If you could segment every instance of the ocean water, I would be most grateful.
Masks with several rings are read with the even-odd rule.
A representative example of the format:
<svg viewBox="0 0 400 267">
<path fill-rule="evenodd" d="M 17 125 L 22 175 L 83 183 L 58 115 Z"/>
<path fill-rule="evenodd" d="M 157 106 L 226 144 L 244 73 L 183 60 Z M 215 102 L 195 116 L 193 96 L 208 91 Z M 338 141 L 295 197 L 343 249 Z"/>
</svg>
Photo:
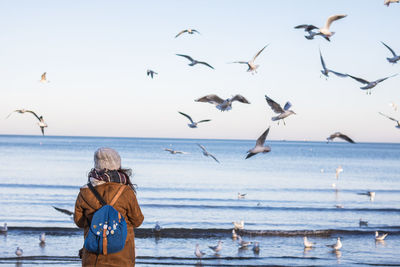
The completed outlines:
<svg viewBox="0 0 400 267">
<path fill-rule="evenodd" d="M 82 233 L 74 224 L 70 217 L 55 210 L 52 206 L 73 210 L 75 200 L 81 186 L 87 182 L 87 173 L 93 166 L 93 152 L 100 147 L 111 147 L 120 152 L 123 167 L 133 168 L 133 181 L 137 186 L 137 196 L 145 218 L 143 225 L 136 230 L 137 266 L 159 265 L 232 266 L 315 266 L 340 264 L 345 266 L 400 265 L 400 144 L 368 143 L 350 144 L 346 143 L 300 142 L 269 141 L 272 151 L 267 154 L 260 154 L 245 160 L 246 151 L 254 146 L 255 141 L 237 140 L 202 140 L 180 139 L 21 136 L 0 136 L 0 225 L 7 221 L 9 228 L 8 234 L 0 234 L 0 265 L 25 266 L 35 264 L 80 266 L 77 254 L 83 243 Z M 245 240 L 260 242 L 260 251 L 257 255 L 250 249 L 240 249 L 236 241 L 231 239 L 232 221 L 245 221 L 245 230 L 241 232 Z M 315 248 L 304 251 L 302 243 L 304 234 L 317 243 Z M 202 144 L 220 160 L 220 164 L 202 154 L 197 144 Z M 344 248 L 335 253 L 325 245 L 334 243 L 340 235 Z M 207 246 L 217 244 L 218 240 L 223 240 L 223 250 L 216 256 Z M 374 231 L 390 233 L 385 242 L 375 243 Z M 200 262 L 193 253 L 197 243 L 206 254 Z M 161 236 L 155 237 L 151 230 L 157 221 L 162 227 Z M 40 246 L 38 237 L 41 232 L 47 232 L 46 246 Z M 17 245 L 24 249 L 23 257 L 16 259 L 14 252 Z M 188 153 L 172 155 L 162 149 L 173 148 Z M 335 170 L 341 164 L 343 171 L 336 180 Z M 373 190 L 376 194 L 374 200 L 364 194 Z M 368 222 L 368 226 L 359 226 L 360 217 Z M 238 192 L 247 194 L 244 199 L 237 199 Z"/>
</svg>

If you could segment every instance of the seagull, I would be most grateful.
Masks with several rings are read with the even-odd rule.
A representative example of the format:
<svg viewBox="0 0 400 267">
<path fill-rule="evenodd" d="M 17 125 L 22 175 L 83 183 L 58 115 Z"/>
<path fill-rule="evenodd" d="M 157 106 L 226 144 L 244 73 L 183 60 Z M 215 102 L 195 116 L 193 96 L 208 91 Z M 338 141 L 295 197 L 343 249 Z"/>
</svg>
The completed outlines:
<svg viewBox="0 0 400 267">
<path fill-rule="evenodd" d="M 242 194 L 243 193 L 238 192 L 238 199 L 244 199 L 247 194 L 246 193 Z"/>
<path fill-rule="evenodd" d="M 147 76 L 151 76 L 152 80 L 154 75 L 158 75 L 158 73 L 152 70 L 148 69 L 147 72 Z"/>
<path fill-rule="evenodd" d="M 243 240 L 241 236 L 239 234 L 238 237 L 238 243 L 240 246 L 240 248 L 245 248 L 251 244 L 253 243 L 251 241 L 247 241 Z"/>
<path fill-rule="evenodd" d="M 8 230 L 7 223 L 4 223 L 4 226 L 0 226 L 0 233 L 7 233 Z"/>
<path fill-rule="evenodd" d="M 266 95 L 265 96 L 266 100 L 268 104 L 275 113 L 279 114 L 280 115 L 270 118 L 274 121 L 278 120 L 278 126 L 280 120 L 283 120 L 284 124 L 285 126 L 286 124 L 284 120 L 287 117 L 293 114 L 297 114 L 294 111 L 290 110 L 289 110 L 292 105 L 289 101 L 287 101 L 283 109 L 282 108 L 280 105 Z"/>
<path fill-rule="evenodd" d="M 217 158 L 213 155 L 209 153 L 203 145 L 197 144 L 202 150 L 203 151 L 203 155 L 209 157 L 213 158 L 216 162 L 220 163 Z"/>
<path fill-rule="evenodd" d="M 310 40 L 314 38 L 314 36 L 319 35 L 323 37 L 328 41 L 330 41 L 330 37 L 336 32 L 331 32 L 329 28 L 332 23 L 333 22 L 337 20 L 341 19 L 347 16 L 348 15 L 333 15 L 328 18 L 324 27 L 319 28 L 313 25 L 304 24 L 296 26 L 295 29 L 299 29 L 302 28 L 309 33 L 309 36 L 305 36 L 306 38 Z M 314 30 L 319 30 L 316 32 L 312 31 Z"/>
<path fill-rule="evenodd" d="M 353 140 L 346 135 L 345 135 L 340 132 L 336 132 L 332 134 L 327 138 L 327 143 L 329 143 L 329 141 L 333 141 L 334 138 L 340 138 L 346 141 L 352 143 L 356 143 Z"/>
<path fill-rule="evenodd" d="M 158 234 L 161 232 L 161 226 L 160 226 L 158 221 L 157 220 L 156 224 L 153 229 L 152 228 L 153 233 Z"/>
<path fill-rule="evenodd" d="M 341 209 L 339 208 L 343 208 L 345 207 L 341 204 L 336 204 L 335 207 Z"/>
<path fill-rule="evenodd" d="M 398 107 L 396 103 L 392 102 L 388 104 L 395 110 L 393 111 L 397 111 Z"/>
<path fill-rule="evenodd" d="M 41 244 L 44 244 L 45 242 L 45 233 L 44 232 L 40 234 L 39 239 Z"/>
<path fill-rule="evenodd" d="M 235 101 L 242 102 L 240 103 L 250 104 L 250 103 L 246 98 L 239 94 L 237 94 L 231 98 L 226 99 L 224 100 L 218 96 L 214 94 L 209 94 L 194 101 L 199 102 L 203 102 L 212 104 L 216 105 L 216 108 L 221 111 L 228 111 L 232 109 L 232 103 Z"/>
<path fill-rule="evenodd" d="M 383 78 L 373 81 L 371 82 L 348 74 L 346 75 L 357 81 L 363 84 L 366 84 L 366 86 L 360 87 L 360 89 L 365 90 L 367 90 L 367 94 L 371 94 L 371 90 L 381 82 L 385 81 L 387 79 L 399 75 L 397 74 Z"/>
<path fill-rule="evenodd" d="M 197 258 L 198 257 L 200 260 L 205 254 L 207 253 L 205 253 L 201 251 L 200 252 L 199 246 L 200 245 L 196 244 L 195 254 Z"/>
<path fill-rule="evenodd" d="M 236 232 L 234 228 L 232 231 L 232 239 L 235 239 L 233 240 L 237 239 L 238 235 L 237 236 Z"/>
<path fill-rule="evenodd" d="M 268 127 L 264 133 L 257 139 L 255 147 L 251 149 L 248 151 L 246 152 L 248 153 L 245 159 L 247 159 L 259 153 L 267 153 L 271 151 L 271 148 L 268 146 L 264 146 L 265 141 L 270 129 L 270 127 Z"/>
<path fill-rule="evenodd" d="M 334 250 L 338 250 L 342 248 L 342 244 L 339 236 L 337 239 L 337 242 L 335 244 L 329 245 L 325 245 L 328 247 L 330 247 L 334 249 Z"/>
<path fill-rule="evenodd" d="M 176 35 L 175 38 L 176 38 L 182 34 L 186 32 L 189 34 L 193 34 L 196 33 L 200 34 L 201 33 L 194 29 L 186 29 L 184 30 L 183 30 Z"/>
<path fill-rule="evenodd" d="M 336 179 L 340 178 L 339 177 L 339 175 L 342 171 L 343 173 L 343 167 L 342 169 L 341 165 L 339 165 L 336 170 Z"/>
<path fill-rule="evenodd" d="M 29 110 L 21 109 L 20 110 L 16 110 L 10 113 L 6 118 L 6 119 L 14 112 L 16 112 L 22 114 L 27 112 L 32 114 L 40 121 L 36 124 L 38 124 L 41 130 L 43 136 L 44 134 L 44 128 L 49 126 L 44 122 L 43 116 L 40 116 L 40 117 L 34 112 Z"/>
<path fill-rule="evenodd" d="M 393 49 L 392 49 L 387 45 L 383 42 L 381 40 L 381 42 L 385 47 L 389 49 L 389 50 L 393 55 L 393 57 L 391 58 L 388 57 L 387 60 L 388 62 L 393 64 L 398 63 L 396 62 L 400 60 L 400 56 L 398 55 L 396 55 L 396 54 Z"/>
<path fill-rule="evenodd" d="M 364 195 L 369 196 L 371 201 L 373 201 L 375 197 L 376 193 L 372 191 L 368 191 L 364 193 L 356 193 L 359 195 Z"/>
<path fill-rule="evenodd" d="M 400 129 L 400 121 L 392 117 L 386 115 L 380 112 L 378 113 L 385 117 L 391 120 L 396 122 L 397 124 L 395 127 L 399 129 Z"/>
<path fill-rule="evenodd" d="M 364 220 L 363 221 L 361 217 L 359 221 L 359 225 L 360 227 L 364 226 L 368 226 L 368 221 Z"/>
<path fill-rule="evenodd" d="M 73 216 L 74 214 L 74 212 L 68 211 L 70 210 L 60 208 L 53 206 L 53 208 L 62 213 L 66 214 L 70 216 Z"/>
<path fill-rule="evenodd" d="M 170 152 L 172 154 L 187 154 L 187 152 L 175 150 L 167 148 L 164 148 L 164 151 Z"/>
<path fill-rule="evenodd" d="M 197 64 L 202 64 L 207 66 L 213 69 L 215 68 L 213 67 L 207 63 L 205 62 L 195 60 L 191 57 L 187 55 L 179 54 L 175 54 L 178 56 L 184 57 L 191 61 L 192 62 L 187 65 L 192 66 L 193 66 Z"/>
<path fill-rule="evenodd" d="M 198 123 L 207 122 L 212 120 L 209 119 L 203 120 L 196 122 L 194 122 L 190 116 L 182 112 L 178 112 L 180 111 L 177 112 L 189 119 L 191 123 L 187 125 L 191 128 L 197 128 Z"/>
<path fill-rule="evenodd" d="M 307 237 L 305 235 L 303 238 L 304 248 L 312 248 L 315 244 L 315 243 L 308 241 Z"/>
<path fill-rule="evenodd" d="M 19 247 L 17 247 L 15 253 L 18 257 L 22 256 L 23 252 L 23 250 Z"/>
<path fill-rule="evenodd" d="M 222 246 L 223 241 L 222 243 L 222 241 L 218 241 L 218 244 L 215 246 L 210 246 L 208 247 L 216 253 L 218 253 L 220 250 L 221 252 Z"/>
<path fill-rule="evenodd" d="M 255 254 L 257 254 L 261 251 L 260 250 L 259 242 L 254 242 L 253 244 L 253 248 L 252 249 Z"/>
<path fill-rule="evenodd" d="M 48 81 L 46 77 L 47 73 L 45 72 L 41 75 L 41 79 L 40 82 L 43 83 L 48 83 L 51 81 Z"/>
<path fill-rule="evenodd" d="M 243 230 L 244 228 L 244 221 L 242 220 L 239 222 L 232 222 L 234 226 L 234 230 Z"/>
<path fill-rule="evenodd" d="M 257 73 L 257 69 L 259 66 L 260 65 L 255 65 L 254 63 L 256 59 L 263 51 L 269 44 L 268 44 L 265 46 L 259 51 L 257 53 L 251 60 L 247 61 L 236 61 L 231 63 L 247 64 L 248 67 L 247 72 L 251 72 L 252 74 Z"/>
<path fill-rule="evenodd" d="M 388 8 L 390 4 L 393 3 L 399 3 L 400 0 L 385 0 L 384 3 L 385 6 L 386 4 Z"/>
<path fill-rule="evenodd" d="M 339 77 L 347 77 L 347 75 L 345 74 L 341 74 L 343 73 L 336 72 L 327 68 L 325 64 L 324 60 L 322 56 L 321 50 L 319 51 L 320 53 L 320 58 L 323 69 L 322 71 L 321 69 L 321 72 L 324 76 L 329 77 L 329 72 L 333 73 L 334 74 Z"/>
<path fill-rule="evenodd" d="M 383 234 L 379 235 L 378 231 L 375 231 L 375 240 L 378 241 L 384 241 L 384 240 L 388 234 L 388 233 Z"/>
</svg>

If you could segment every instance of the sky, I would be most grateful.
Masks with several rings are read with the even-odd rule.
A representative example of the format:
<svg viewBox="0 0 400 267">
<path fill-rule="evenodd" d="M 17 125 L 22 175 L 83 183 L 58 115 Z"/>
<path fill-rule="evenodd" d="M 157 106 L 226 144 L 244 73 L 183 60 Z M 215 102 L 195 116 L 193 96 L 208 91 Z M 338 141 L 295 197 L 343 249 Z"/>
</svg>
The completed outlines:
<svg viewBox="0 0 400 267">
<path fill-rule="evenodd" d="M 1 85 L 0 134 L 37 135 L 42 134 L 32 114 L 13 114 L 7 119 L 3 119 L 13 110 L 25 108 L 43 116 L 48 126 L 45 130 L 46 135 L 241 139 L 255 139 L 271 125 L 269 140 L 310 140 L 321 141 L 336 131 L 343 132 L 357 142 L 400 142 L 400 130 L 396 129 L 394 122 L 378 114 L 379 111 L 396 118 L 400 119 L 400 111 L 394 111 L 388 103 L 394 102 L 400 105 L 400 75 L 389 79 L 375 87 L 370 95 L 358 88 L 363 85 L 350 78 L 339 78 L 333 75 L 327 80 L 320 76 L 321 65 L 319 55 L 321 50 L 328 68 L 369 80 L 374 80 L 400 72 L 400 63 L 393 65 L 385 61 L 391 54 L 379 41 L 384 42 L 400 54 L 400 37 L 398 33 L 400 22 L 400 3 L 385 7 L 382 0 L 241 1 L 119 1 L 43 1 L 0 1 L 0 81 Z M 304 38 L 305 32 L 293 27 L 305 23 L 323 27 L 327 18 L 335 14 L 348 14 L 347 18 L 332 23 L 331 30 L 336 32 L 330 42 L 318 37 L 311 41 Z M 198 103 L 193 100 L 208 94 L 216 94 L 224 99 L 240 93 L 250 101 L 250 105 L 235 102 L 231 111 L 221 112 L 209 103 Z M 297 114 L 286 119 L 286 127 L 270 120 L 275 115 L 265 101 L 265 94 L 283 106 L 288 100 Z M 256 75 L 249 74 L 245 65 L 228 63 L 239 60 L 248 61 L 266 44 L 270 44 L 256 60 L 260 66 Z M 176 56 L 177 53 L 189 55 L 196 59 L 208 62 L 215 70 L 199 65 L 190 68 L 186 59 Z M 194 130 L 187 126 L 188 120 L 177 112 L 190 114 L 194 120 L 211 119 Z M 180 30 L 194 28 L 202 34 L 175 36 Z M 148 68 L 160 73 L 152 79 L 145 75 Z M 42 72 L 47 72 L 48 84 L 39 82 Z"/>
</svg>

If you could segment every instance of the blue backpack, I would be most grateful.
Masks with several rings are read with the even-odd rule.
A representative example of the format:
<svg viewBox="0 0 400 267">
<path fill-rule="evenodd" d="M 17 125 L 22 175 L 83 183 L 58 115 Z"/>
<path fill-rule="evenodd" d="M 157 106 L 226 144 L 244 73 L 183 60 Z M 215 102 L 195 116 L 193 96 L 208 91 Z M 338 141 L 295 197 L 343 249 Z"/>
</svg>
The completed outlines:
<svg viewBox="0 0 400 267">
<path fill-rule="evenodd" d="M 127 225 L 124 218 L 117 210 L 112 207 L 122 193 L 126 186 L 121 186 L 109 205 L 105 202 L 91 183 L 88 183 L 88 187 L 100 202 L 102 207 L 94 213 L 92 220 L 90 224 L 90 228 L 84 242 L 84 247 L 89 251 L 97 254 L 101 254 L 105 255 L 118 252 L 124 248 L 127 235 Z"/>
</svg>

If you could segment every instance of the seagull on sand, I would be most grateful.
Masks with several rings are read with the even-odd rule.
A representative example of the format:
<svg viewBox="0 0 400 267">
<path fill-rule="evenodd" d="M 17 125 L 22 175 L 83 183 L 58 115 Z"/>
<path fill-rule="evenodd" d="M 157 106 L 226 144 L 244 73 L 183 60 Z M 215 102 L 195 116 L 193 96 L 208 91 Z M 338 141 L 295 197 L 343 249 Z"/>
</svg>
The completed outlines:
<svg viewBox="0 0 400 267">
<path fill-rule="evenodd" d="M 337 242 L 335 244 L 329 245 L 325 245 L 328 247 L 330 247 L 334 250 L 338 250 L 342 248 L 342 244 L 339 236 L 337 239 Z"/>
<path fill-rule="evenodd" d="M 74 212 L 68 211 L 70 210 L 60 208 L 53 206 L 53 208 L 60 212 L 70 216 L 74 216 Z"/>
<path fill-rule="evenodd" d="M 220 163 L 216 157 L 207 151 L 205 147 L 203 145 L 197 144 L 202 150 L 204 156 L 210 157 L 214 159 L 216 162 Z"/>
<path fill-rule="evenodd" d="M 193 66 L 197 64 L 202 64 L 211 68 L 214 69 L 214 67 L 213 67 L 207 63 L 206 62 L 194 60 L 193 58 L 187 55 L 179 54 L 175 54 L 178 56 L 180 56 L 186 58 L 190 61 L 192 62 L 187 65 L 192 66 Z"/>
<path fill-rule="evenodd" d="M 40 234 L 39 237 L 40 243 L 44 244 L 45 242 L 45 237 L 46 239 L 45 234 L 44 232 Z"/>
<path fill-rule="evenodd" d="M 328 18 L 324 27 L 319 28 L 313 25 L 305 24 L 299 25 L 294 28 L 297 29 L 303 29 L 309 33 L 309 35 L 305 37 L 309 40 L 313 39 L 315 35 L 320 35 L 326 39 L 328 41 L 330 41 L 330 37 L 336 32 L 331 32 L 329 28 L 334 21 L 341 19 L 347 16 L 348 15 L 333 15 Z M 316 32 L 312 31 L 314 30 L 318 30 Z"/>
<path fill-rule="evenodd" d="M 0 233 L 7 233 L 8 230 L 7 223 L 4 223 L 4 226 L 0 226 Z"/>
<path fill-rule="evenodd" d="M 383 234 L 379 235 L 378 231 L 375 231 L 375 240 L 378 241 L 384 241 L 384 240 L 388 234 L 388 233 Z"/>
<path fill-rule="evenodd" d="M 400 0 L 385 0 L 384 3 L 385 6 L 386 4 L 388 8 L 390 4 L 393 3 L 399 3 Z"/>
<path fill-rule="evenodd" d="M 221 252 L 222 246 L 223 241 L 222 243 L 222 241 L 218 241 L 218 244 L 215 246 L 210 246 L 208 247 L 216 253 L 218 253 L 220 250 Z"/>
<path fill-rule="evenodd" d="M 152 70 L 148 69 L 147 72 L 147 76 L 150 76 L 153 80 L 153 76 L 155 75 L 158 75 L 158 73 Z"/>
<path fill-rule="evenodd" d="M 321 73 L 328 78 L 330 72 L 334 74 L 339 77 L 347 77 L 347 75 L 345 74 L 341 74 L 343 73 L 336 72 L 327 68 L 323 58 L 322 55 L 321 50 L 319 51 L 320 53 L 320 58 L 323 69 L 322 71 L 321 69 Z"/>
<path fill-rule="evenodd" d="M 194 29 L 189 29 L 191 28 L 183 30 L 182 31 L 178 33 L 175 37 L 176 38 L 182 34 L 187 32 L 188 34 L 192 34 L 196 33 L 200 34 L 201 33 Z"/>
<path fill-rule="evenodd" d="M 194 101 L 199 102 L 203 102 L 207 103 L 214 104 L 218 110 L 223 111 L 228 111 L 232 109 L 232 103 L 235 101 L 242 102 L 240 103 L 250 104 L 250 103 L 246 98 L 239 94 L 237 94 L 234 96 L 230 98 L 224 100 L 218 96 L 214 94 L 209 94 Z"/>
<path fill-rule="evenodd" d="M 339 175 L 342 171 L 343 173 L 343 169 L 340 164 L 336 170 L 336 179 L 340 178 L 339 177 Z"/>
<path fill-rule="evenodd" d="M 400 121 L 392 117 L 386 115 L 380 112 L 379 113 L 379 114 L 391 120 L 396 122 L 397 124 L 395 127 L 399 129 L 400 129 Z"/>
<path fill-rule="evenodd" d="M 365 86 L 361 87 L 360 88 L 360 89 L 365 90 L 367 90 L 367 94 L 371 94 L 371 90 L 381 82 L 385 81 L 387 79 L 399 75 L 397 74 L 383 78 L 373 81 L 368 81 L 361 78 L 359 78 L 348 74 L 346 75 L 357 81 L 363 84 L 367 84 Z"/>
<path fill-rule="evenodd" d="M 22 256 L 23 252 L 23 250 L 19 247 L 17 247 L 15 253 L 18 257 Z"/>
<path fill-rule="evenodd" d="M 43 136 L 44 134 L 44 128 L 49 126 L 44 122 L 43 116 L 40 116 L 40 117 L 34 112 L 29 110 L 21 109 L 20 110 L 16 110 L 10 113 L 6 118 L 7 118 L 14 112 L 16 112 L 22 114 L 27 112 L 32 114 L 40 121 L 36 124 L 38 124 L 41 130 Z"/>
<path fill-rule="evenodd" d="M 198 259 L 199 257 L 200 261 L 201 259 L 206 253 L 202 252 L 200 249 L 198 244 L 196 244 L 196 246 L 195 253 L 194 253 Z"/>
<path fill-rule="evenodd" d="M 356 143 L 353 140 L 346 135 L 345 135 L 340 132 L 336 132 L 332 134 L 327 138 L 327 143 L 329 143 L 329 141 L 333 141 L 334 138 L 340 138 L 346 141 L 352 143 Z"/>
<path fill-rule="evenodd" d="M 387 60 L 389 63 L 394 63 L 392 64 L 398 63 L 396 62 L 400 60 L 400 56 L 395 53 L 393 49 L 392 49 L 387 45 L 383 42 L 380 42 L 387 48 L 388 48 L 391 53 L 392 53 L 393 57 L 391 58 L 388 57 Z"/>
<path fill-rule="evenodd" d="M 243 240 L 241 236 L 239 234 L 238 237 L 238 243 L 240 246 L 240 248 L 246 248 L 251 244 L 253 243 L 251 241 L 247 241 Z"/>
<path fill-rule="evenodd" d="M 168 148 L 164 148 L 164 151 L 166 151 L 172 154 L 187 154 L 187 152 L 175 150 Z"/>
<path fill-rule="evenodd" d="M 197 128 L 197 126 L 199 123 L 211 121 L 210 119 L 203 120 L 196 122 L 194 122 L 190 116 L 182 112 L 177 111 L 179 112 L 179 113 L 189 119 L 191 123 L 187 125 L 191 128 Z"/>
<path fill-rule="evenodd" d="M 45 72 L 41 75 L 41 79 L 40 82 L 43 83 L 48 83 L 51 81 L 48 81 L 46 75 L 48 74 Z"/>
<path fill-rule="evenodd" d="M 304 248 L 311 248 L 316 245 L 315 244 L 315 243 L 308 241 L 307 237 L 305 236 L 304 235 L 303 240 Z"/>
<path fill-rule="evenodd" d="M 368 226 L 368 221 L 364 220 L 363 221 L 361 217 L 359 220 L 359 225 L 360 227 L 364 226 Z"/>
<path fill-rule="evenodd" d="M 239 222 L 232 222 L 234 226 L 234 230 L 243 230 L 244 228 L 244 221 L 242 220 Z"/>
<path fill-rule="evenodd" d="M 287 117 L 293 114 L 297 114 L 293 111 L 288 109 L 290 109 L 292 105 L 288 100 L 286 103 L 284 107 L 284 108 L 266 95 L 265 96 L 266 100 L 268 104 L 275 113 L 279 114 L 280 115 L 270 118 L 274 121 L 278 120 L 278 126 L 281 119 L 284 123 L 285 126 L 286 124 L 284 120 Z"/>
<path fill-rule="evenodd" d="M 260 65 L 256 65 L 255 62 L 256 59 L 263 51 L 268 45 L 268 44 L 265 46 L 259 51 L 256 54 L 251 60 L 247 61 L 236 61 L 231 63 L 247 64 L 248 67 L 247 72 L 251 72 L 252 74 L 257 73 L 257 69 L 259 66 Z"/>
<path fill-rule="evenodd" d="M 270 127 L 268 127 L 261 136 L 257 139 L 255 147 L 251 149 L 246 153 L 248 153 L 245 159 L 247 159 L 259 153 L 267 153 L 271 151 L 271 148 L 268 146 L 264 146 L 265 141 L 270 129 Z"/>
</svg>

